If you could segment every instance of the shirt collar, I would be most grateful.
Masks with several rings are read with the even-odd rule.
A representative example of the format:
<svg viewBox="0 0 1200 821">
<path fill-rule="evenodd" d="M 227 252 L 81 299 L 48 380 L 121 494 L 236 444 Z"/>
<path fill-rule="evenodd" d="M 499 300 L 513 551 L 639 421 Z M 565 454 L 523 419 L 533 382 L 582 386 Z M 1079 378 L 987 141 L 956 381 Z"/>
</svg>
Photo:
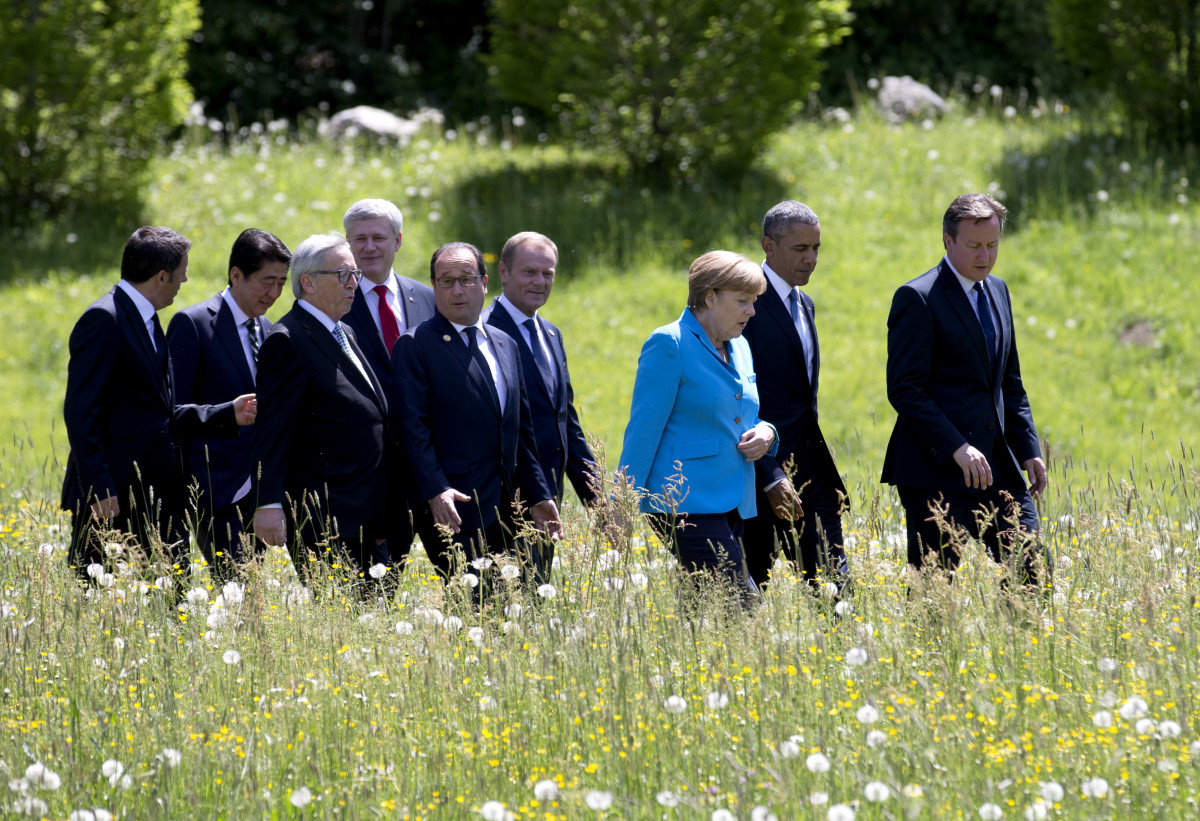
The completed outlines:
<svg viewBox="0 0 1200 821">
<path fill-rule="evenodd" d="M 394 295 L 398 295 L 398 277 L 393 269 L 382 284 Z M 373 293 L 377 285 L 364 278 L 359 281 L 358 289 L 364 293 Z M 366 287 L 363 286 L 366 282 Z"/>
<path fill-rule="evenodd" d="M 778 294 L 782 300 L 786 303 L 793 288 L 785 281 L 764 261 L 762 264 L 762 269 L 767 278 L 769 284 Z"/>
<path fill-rule="evenodd" d="M 246 321 L 252 318 L 240 307 L 234 298 L 228 286 L 221 292 L 222 298 L 231 311 L 236 325 L 240 327 L 245 325 Z"/>
<path fill-rule="evenodd" d="M 149 322 L 156 312 L 156 310 L 151 302 L 127 280 L 121 279 L 118 283 L 118 287 L 122 289 L 133 301 L 144 323 Z"/>
<path fill-rule="evenodd" d="M 965 293 L 970 293 L 973 289 L 976 282 L 961 275 L 955 268 L 947 256 L 944 260 L 946 264 L 958 280 Z"/>
<path fill-rule="evenodd" d="M 303 299 L 298 299 L 297 304 L 315 318 L 331 333 L 333 333 L 334 328 L 337 323 L 322 311 Z"/>
<path fill-rule="evenodd" d="M 508 300 L 503 293 L 497 298 L 497 302 L 504 306 L 516 325 L 521 326 L 526 320 L 537 317 L 536 310 L 533 316 L 527 315 Z"/>
<path fill-rule="evenodd" d="M 462 334 L 467 327 L 474 327 L 478 329 L 479 333 L 478 335 L 486 339 L 489 338 L 482 320 L 482 316 L 472 325 L 463 325 L 447 320 L 453 326 L 457 333 Z"/>
</svg>

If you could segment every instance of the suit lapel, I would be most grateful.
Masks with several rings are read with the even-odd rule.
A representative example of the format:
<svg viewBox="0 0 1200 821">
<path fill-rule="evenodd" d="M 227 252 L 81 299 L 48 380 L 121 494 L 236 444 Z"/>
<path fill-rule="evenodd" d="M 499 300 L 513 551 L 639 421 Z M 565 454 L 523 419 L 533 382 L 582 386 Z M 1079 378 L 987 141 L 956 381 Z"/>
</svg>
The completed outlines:
<svg viewBox="0 0 1200 821">
<path fill-rule="evenodd" d="M 806 387 L 812 392 L 812 384 L 809 379 L 806 358 L 799 332 L 792 320 L 787 306 L 773 287 L 768 287 L 767 291 L 760 297 L 755 307 L 775 324 L 778 333 L 786 339 L 793 354 L 800 364 L 798 371 Z M 806 296 L 802 301 L 806 310 L 809 310 Z M 816 373 L 816 360 L 814 354 L 814 376 Z M 809 316 L 811 321 L 811 310 Z"/>
<path fill-rule="evenodd" d="M 525 381 L 535 383 L 536 387 L 553 405 L 555 399 L 551 395 L 549 389 L 541 375 L 532 351 L 526 342 L 522 331 L 517 326 L 507 309 L 500 305 L 494 300 L 490 307 L 490 313 L 485 323 L 496 327 L 506 333 L 516 341 L 525 373 L 532 375 L 531 379 Z M 544 325 L 540 325 L 545 332 Z"/>
<path fill-rule="evenodd" d="M 255 380 L 249 366 L 238 328 L 231 310 L 219 293 L 210 303 L 208 307 L 212 313 L 213 333 L 229 356 L 234 368 L 242 378 L 246 392 L 253 392 L 255 385 Z"/>
<path fill-rule="evenodd" d="M 371 316 L 371 312 L 366 297 L 366 292 L 362 289 L 361 284 L 364 280 L 360 280 L 359 296 L 352 302 L 351 313 L 356 315 L 358 327 L 363 328 L 363 334 L 366 338 L 357 340 L 360 348 L 366 347 L 371 349 L 374 361 L 384 363 L 390 368 L 390 356 L 384 345 L 381 334 L 375 330 L 375 317 Z M 367 360 L 363 359 L 364 366 Z"/>
<path fill-rule="evenodd" d="M 318 349 L 333 362 L 360 391 L 366 395 L 370 395 L 375 392 L 371 384 L 343 351 L 329 330 L 305 309 L 297 307 L 298 315 L 311 340 Z M 347 335 L 347 338 L 357 355 L 361 356 L 361 351 Z M 363 359 L 363 369 L 369 368 Z M 376 393 L 375 400 L 380 399 Z"/>
<path fill-rule="evenodd" d="M 478 364 L 472 356 L 462 336 L 448 320 L 440 314 L 436 314 L 436 328 L 453 358 L 460 363 L 477 392 L 485 398 L 498 417 L 501 412 L 492 398 L 493 390 Z"/>
<path fill-rule="evenodd" d="M 173 412 L 169 372 L 170 368 L 168 356 L 168 366 L 166 372 L 161 369 L 158 354 L 154 347 L 142 317 L 132 299 L 119 287 L 113 287 L 114 300 L 123 316 L 125 333 L 135 348 L 141 351 L 141 361 L 143 370 L 147 378 L 156 385 L 165 404 Z"/>
<path fill-rule="evenodd" d="M 976 348 L 980 366 L 987 375 L 990 383 L 992 379 L 991 358 L 988 354 L 982 328 L 974 310 L 958 279 L 944 260 L 939 267 L 939 283 L 943 288 L 952 307 L 973 341 Z"/>
<path fill-rule="evenodd" d="M 813 345 L 812 364 L 811 386 L 814 403 L 818 392 L 820 364 L 820 349 L 815 320 L 814 304 L 812 298 L 800 291 L 800 295 L 802 304 L 806 312 Z"/>
<path fill-rule="evenodd" d="M 367 374 L 370 390 L 365 392 L 374 400 L 386 419 L 387 413 L 386 401 L 383 395 L 383 390 L 371 368 L 367 365 L 364 353 L 357 343 L 353 335 L 347 334 L 347 341 L 353 351 L 363 365 L 363 370 Z M 362 374 L 356 366 L 351 362 L 346 370 L 361 381 Z M 343 359 L 345 359 L 344 353 L 342 353 Z"/>
<path fill-rule="evenodd" d="M 506 398 L 503 416 L 507 416 L 515 412 L 519 414 L 520 396 L 520 374 L 516 371 L 521 366 L 511 351 L 505 349 L 509 346 L 496 336 L 488 332 L 488 338 L 499 367 L 505 379 Z M 513 344 L 521 344 L 514 339 Z"/>
<path fill-rule="evenodd" d="M 539 316 L 537 320 L 550 354 L 551 364 L 555 370 L 557 393 L 551 397 L 552 405 L 557 407 L 561 404 L 565 389 L 565 375 L 566 371 L 565 354 L 559 333 L 553 326 Z"/>
</svg>

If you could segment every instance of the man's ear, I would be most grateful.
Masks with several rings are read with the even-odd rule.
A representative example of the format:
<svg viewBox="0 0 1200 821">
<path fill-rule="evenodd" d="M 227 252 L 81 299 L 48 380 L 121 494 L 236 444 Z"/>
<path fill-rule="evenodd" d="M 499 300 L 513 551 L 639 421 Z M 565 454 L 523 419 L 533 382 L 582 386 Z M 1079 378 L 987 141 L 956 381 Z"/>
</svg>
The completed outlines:
<svg viewBox="0 0 1200 821">
<path fill-rule="evenodd" d="M 765 255 L 770 256 L 773 254 L 774 246 L 774 241 L 771 237 L 764 235 L 761 239 L 761 246 Z"/>
</svg>

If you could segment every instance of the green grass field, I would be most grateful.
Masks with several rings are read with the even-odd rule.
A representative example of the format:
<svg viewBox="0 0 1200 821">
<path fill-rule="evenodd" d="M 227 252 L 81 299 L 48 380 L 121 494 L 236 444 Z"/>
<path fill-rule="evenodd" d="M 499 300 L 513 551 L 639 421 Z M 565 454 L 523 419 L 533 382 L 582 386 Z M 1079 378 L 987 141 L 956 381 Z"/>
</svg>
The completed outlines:
<svg viewBox="0 0 1200 821">
<path fill-rule="evenodd" d="M 245 226 L 268 228 L 293 247 L 309 233 L 337 228 L 348 203 L 372 195 L 396 200 L 407 217 L 398 270 L 425 279 L 430 251 L 447 239 L 473 240 L 494 257 L 507 234 L 531 228 L 554 236 L 563 254 L 548 315 L 565 330 L 583 425 L 617 455 L 640 345 L 652 328 L 676 318 L 685 300 L 687 262 L 714 246 L 758 256 L 759 219 L 779 198 L 801 198 L 822 216 L 823 254 L 811 287 L 822 344 L 822 421 L 853 493 L 848 545 L 858 587 L 841 616 L 785 571 L 755 613 L 731 613 L 718 595 L 683 607 L 673 561 L 653 539 L 611 546 L 573 510 L 551 598 L 516 586 L 477 613 L 458 584 L 444 591 L 418 553 L 389 605 L 357 602 L 334 577 L 305 592 L 280 553 L 252 567 L 244 590 L 213 588 L 203 567 L 182 567 L 173 582 L 187 592 L 182 615 L 151 569 L 128 551 L 111 558 L 111 576 L 86 593 L 70 582 L 56 497 L 66 451 L 61 421 L 68 332 L 80 311 L 115 281 L 122 242 L 133 226 L 48 226 L 36 252 L 19 252 L 1 286 L 0 401 L 0 769 L 5 813 L 61 818 L 97 807 L 122 818 L 849 818 L 1194 818 L 1200 787 L 1197 493 L 1198 373 L 1192 255 L 1198 236 L 1183 158 L 1157 153 L 1140 141 L 1091 134 L 1075 115 L 1027 109 L 1010 118 L 964 105 L 931 127 L 891 128 L 865 113 L 844 124 L 801 124 L 781 136 L 753 174 L 737 186 L 644 191 L 607 159 L 540 145 L 534 135 L 429 137 L 392 153 L 265 138 L 222 149 L 189 141 L 158 161 L 147 220 L 179 229 L 195 243 L 179 307 L 204 299 L 222 285 L 228 245 Z M 940 259 L 940 216 L 952 197 L 967 190 L 993 190 L 1013 209 L 996 272 L 1011 284 L 1025 381 L 1049 458 L 1052 486 L 1042 504 L 1046 540 L 1058 567 L 1039 595 L 1010 603 L 994 567 L 974 549 L 954 584 L 905 579 L 900 510 L 876 482 L 893 416 L 884 391 L 885 320 L 893 289 Z"/>
</svg>

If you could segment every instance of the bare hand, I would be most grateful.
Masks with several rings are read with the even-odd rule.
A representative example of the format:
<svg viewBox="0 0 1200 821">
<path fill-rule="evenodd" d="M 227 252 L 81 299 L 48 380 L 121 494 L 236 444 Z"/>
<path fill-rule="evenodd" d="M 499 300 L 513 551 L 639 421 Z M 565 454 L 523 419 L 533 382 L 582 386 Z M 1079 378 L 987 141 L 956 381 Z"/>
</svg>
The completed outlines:
<svg viewBox="0 0 1200 821">
<path fill-rule="evenodd" d="M 800 498 L 789 480 L 785 478 L 766 491 L 766 495 L 772 511 L 777 518 L 793 522 L 803 517 L 803 510 Z"/>
<path fill-rule="evenodd" d="M 233 402 L 235 416 L 238 426 L 245 426 L 253 424 L 256 420 L 257 410 L 256 394 L 247 394 L 237 397 Z"/>
<path fill-rule="evenodd" d="M 756 461 L 765 455 L 775 440 L 775 431 L 771 426 L 765 423 L 760 423 L 743 434 L 737 448 L 749 462 Z"/>
<path fill-rule="evenodd" d="M 435 523 L 446 526 L 456 535 L 460 532 L 462 520 L 456 509 L 455 502 L 469 502 L 471 497 L 452 488 L 448 488 L 428 501 Z"/>
<path fill-rule="evenodd" d="M 282 508 L 260 508 L 255 511 L 253 522 L 253 529 L 256 537 L 269 546 L 283 546 L 286 542 L 286 528 L 285 515 Z"/>
<path fill-rule="evenodd" d="M 1023 467 L 1029 477 L 1030 487 L 1030 492 L 1035 496 L 1039 496 L 1045 489 L 1048 485 L 1048 473 L 1044 462 L 1040 457 L 1035 457 L 1024 461 Z"/>
<path fill-rule="evenodd" d="M 965 443 L 954 452 L 953 457 L 962 470 L 966 487 L 974 489 L 985 489 L 991 486 L 993 482 L 992 472 L 986 457 L 977 449 L 968 443 Z"/>
<path fill-rule="evenodd" d="M 553 498 L 534 505 L 530 508 L 530 515 L 535 525 L 546 532 L 551 539 L 556 541 L 563 538 L 564 532 L 557 508 Z"/>
<path fill-rule="evenodd" d="M 91 504 L 91 509 L 94 517 L 99 520 L 109 520 L 120 514 L 120 504 L 117 496 L 113 495 L 96 501 Z"/>
</svg>

